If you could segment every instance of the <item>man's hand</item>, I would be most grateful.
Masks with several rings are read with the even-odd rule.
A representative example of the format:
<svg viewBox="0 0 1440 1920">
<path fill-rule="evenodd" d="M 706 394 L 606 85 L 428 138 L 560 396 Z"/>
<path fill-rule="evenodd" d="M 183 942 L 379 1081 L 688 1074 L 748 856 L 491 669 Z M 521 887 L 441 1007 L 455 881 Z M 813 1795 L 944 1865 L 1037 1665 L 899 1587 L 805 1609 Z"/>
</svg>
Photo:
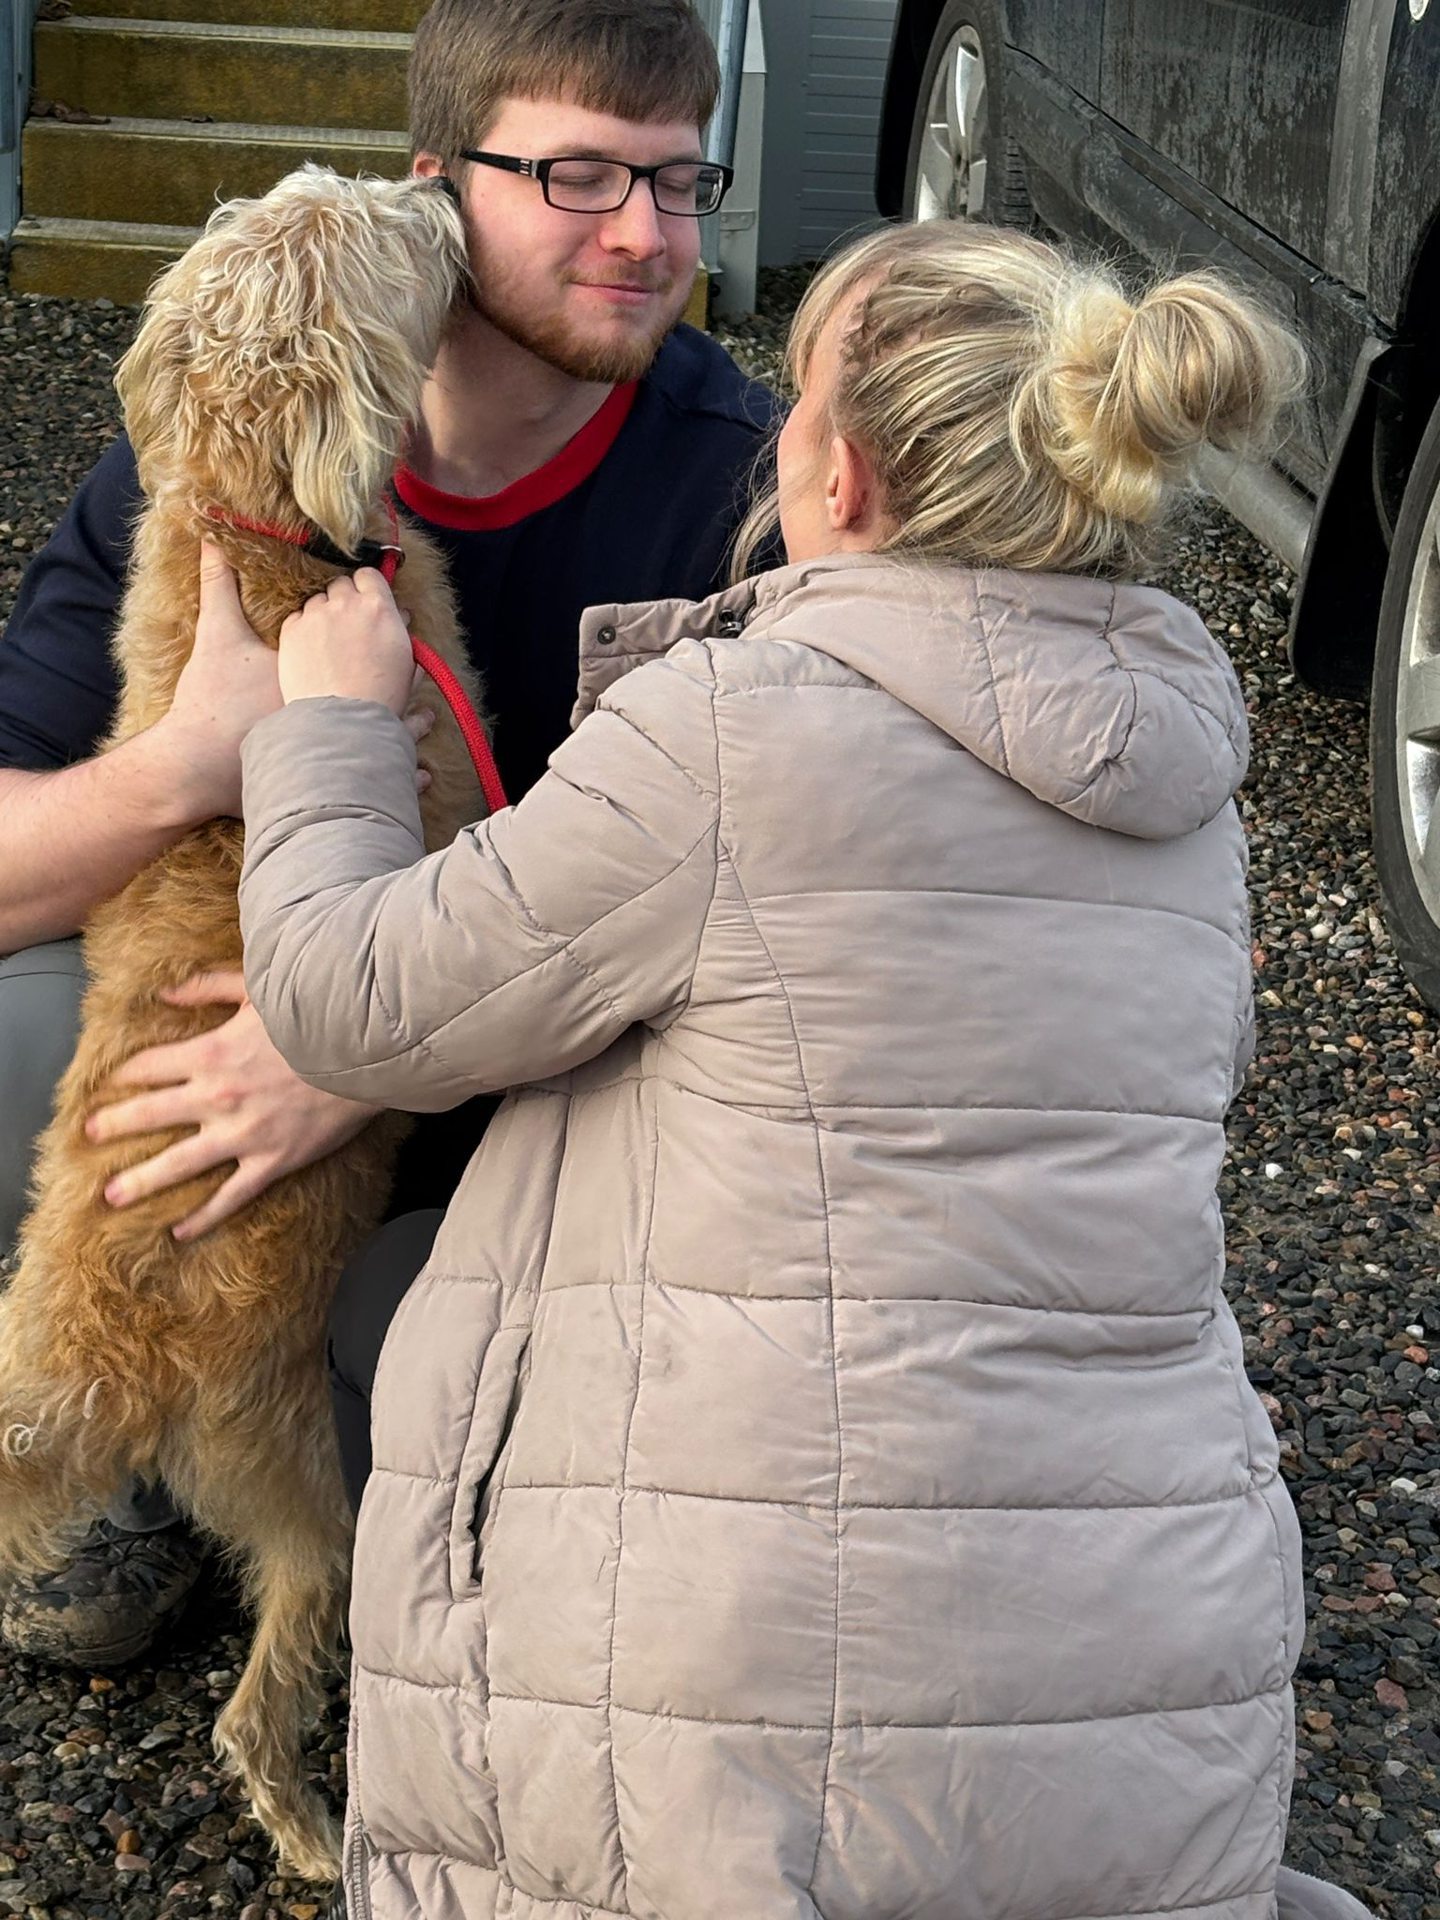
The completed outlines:
<svg viewBox="0 0 1440 1920">
<path fill-rule="evenodd" d="M 236 577 L 218 548 L 206 541 L 201 548 L 199 616 L 192 651 L 178 679 L 170 710 L 151 731 L 156 747 L 169 761 L 178 790 L 184 794 L 184 811 L 193 824 L 223 815 L 241 815 L 241 746 L 252 725 L 282 705 L 276 653 L 256 636 L 242 610 Z"/>
<path fill-rule="evenodd" d="M 239 970 L 196 975 L 164 996 L 177 1007 L 233 1003 L 239 1011 L 220 1026 L 193 1039 L 146 1049 L 132 1057 L 113 1077 L 121 1084 L 151 1089 L 98 1110 L 87 1123 L 87 1135 L 95 1143 L 174 1127 L 193 1126 L 199 1130 L 111 1180 L 104 1196 L 113 1206 L 125 1206 L 235 1160 L 238 1167 L 202 1206 L 172 1229 L 176 1240 L 192 1240 L 234 1214 L 282 1175 L 312 1163 L 355 1135 L 379 1109 L 313 1089 L 295 1075 L 271 1043 L 247 997 Z"/>
<path fill-rule="evenodd" d="M 382 575 L 374 569 L 361 569 L 352 576 L 343 575 L 284 622 L 279 635 L 279 683 L 284 702 L 325 695 L 379 701 L 401 716 L 409 700 L 416 670 L 405 622 Z"/>
</svg>

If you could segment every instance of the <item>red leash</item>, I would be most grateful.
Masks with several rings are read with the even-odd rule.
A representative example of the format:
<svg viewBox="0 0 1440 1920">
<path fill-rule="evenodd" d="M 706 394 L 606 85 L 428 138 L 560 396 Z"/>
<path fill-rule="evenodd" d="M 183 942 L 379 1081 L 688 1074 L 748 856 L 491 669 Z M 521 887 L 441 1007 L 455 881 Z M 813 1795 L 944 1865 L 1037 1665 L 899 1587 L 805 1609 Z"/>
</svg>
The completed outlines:
<svg viewBox="0 0 1440 1920">
<path fill-rule="evenodd" d="M 498 812 L 509 805 L 485 729 L 454 673 L 434 649 L 412 632 L 409 636 L 415 661 L 429 676 L 448 705 L 459 727 L 481 786 L 490 813 Z M 393 585 L 404 552 L 397 543 L 384 546 L 379 568 L 388 585 Z M 398 542 L 399 533 L 397 512 L 388 495 L 384 503 L 391 523 L 392 541 Z"/>
<path fill-rule="evenodd" d="M 435 650 L 413 633 L 409 635 L 413 656 L 447 703 L 459 727 L 491 814 L 509 805 L 485 729 L 456 676 Z M 387 497 L 384 503 L 391 523 L 391 543 L 362 542 L 354 554 L 343 552 L 320 531 L 296 532 L 222 512 L 216 508 L 207 509 L 209 517 L 232 528 L 276 538 L 308 551 L 328 563 L 343 567 L 372 566 L 380 571 L 387 584 L 392 587 L 403 556 L 395 507 Z"/>
<path fill-rule="evenodd" d="M 489 812 L 493 814 L 509 805 L 484 727 L 452 670 L 434 650 L 416 635 L 410 634 L 413 655 L 418 665 L 427 673 L 450 708 L 460 730 L 482 788 Z"/>
</svg>

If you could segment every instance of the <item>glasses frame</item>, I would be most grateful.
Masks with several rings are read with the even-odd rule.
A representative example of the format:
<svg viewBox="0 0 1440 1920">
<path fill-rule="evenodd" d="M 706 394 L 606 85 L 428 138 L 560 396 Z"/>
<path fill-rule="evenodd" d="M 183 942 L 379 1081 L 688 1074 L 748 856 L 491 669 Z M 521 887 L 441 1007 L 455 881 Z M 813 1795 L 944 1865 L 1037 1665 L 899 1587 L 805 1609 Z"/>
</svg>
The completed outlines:
<svg viewBox="0 0 1440 1920">
<path fill-rule="evenodd" d="M 530 159 L 473 149 L 462 149 L 458 158 L 538 180 L 547 204 L 559 211 L 599 215 L 620 210 L 627 203 L 639 179 L 648 181 L 658 214 L 668 217 L 706 219 L 717 213 L 734 181 L 734 169 L 721 163 L 704 160 L 672 160 L 653 166 L 639 166 L 593 155 L 562 155 L 544 159 Z M 578 162 L 622 168 L 630 176 L 622 198 L 609 207 L 584 209 L 559 206 L 551 196 L 550 175 L 553 167 Z M 660 207 L 657 195 L 657 175 L 671 167 L 689 165 L 707 169 L 721 175 L 721 187 L 714 204 L 702 211 L 684 212 Z"/>
</svg>

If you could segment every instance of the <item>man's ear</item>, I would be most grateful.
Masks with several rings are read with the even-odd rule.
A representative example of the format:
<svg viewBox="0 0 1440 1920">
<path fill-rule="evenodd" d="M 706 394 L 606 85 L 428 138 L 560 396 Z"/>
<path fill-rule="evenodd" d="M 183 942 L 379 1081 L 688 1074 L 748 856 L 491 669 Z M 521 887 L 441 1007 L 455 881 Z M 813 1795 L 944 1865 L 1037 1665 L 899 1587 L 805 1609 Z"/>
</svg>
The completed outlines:
<svg viewBox="0 0 1440 1920">
<path fill-rule="evenodd" d="M 434 155 L 423 153 L 416 156 L 412 168 L 412 178 L 427 182 L 435 189 L 443 193 L 459 208 L 464 207 L 460 188 L 455 179 L 445 171 L 443 163 Z"/>
<path fill-rule="evenodd" d="M 842 435 L 834 435 L 830 443 L 826 499 L 827 520 L 831 531 L 840 534 L 863 530 L 876 515 L 878 500 L 878 486 L 872 463 L 861 449 Z"/>
</svg>

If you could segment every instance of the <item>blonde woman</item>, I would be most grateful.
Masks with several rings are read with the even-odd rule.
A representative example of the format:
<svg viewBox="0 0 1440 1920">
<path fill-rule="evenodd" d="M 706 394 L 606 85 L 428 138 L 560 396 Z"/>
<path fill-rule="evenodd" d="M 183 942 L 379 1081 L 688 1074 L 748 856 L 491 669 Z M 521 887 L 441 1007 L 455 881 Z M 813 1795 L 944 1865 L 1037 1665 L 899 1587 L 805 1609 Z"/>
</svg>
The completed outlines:
<svg viewBox="0 0 1440 1920">
<path fill-rule="evenodd" d="M 705 602 L 594 610 L 582 633 L 581 724 L 524 801 L 426 859 L 418 836 L 405 635 L 377 575 L 339 584 L 293 620 L 280 645 L 284 711 L 258 724 L 245 749 L 247 983 L 275 1042 L 305 1079 L 358 1099 L 422 1109 L 511 1088 L 384 1346 L 355 1573 L 350 1909 L 383 1920 L 1049 1920 L 1184 1913 L 1219 1920 L 1363 1913 L 1348 1896 L 1280 1868 L 1292 1763 L 1291 1677 L 1303 1631 L 1297 1526 L 1220 1283 L 1222 1119 L 1248 1058 L 1251 998 L 1242 835 L 1232 797 L 1246 767 L 1246 719 L 1232 669 L 1198 617 L 1159 591 L 1127 584 L 1199 445 L 1264 435 L 1301 372 L 1285 331 L 1213 279 L 1172 280 L 1132 304 L 1110 278 L 1035 241 L 967 226 L 926 226 L 871 238 L 819 277 L 795 322 L 798 403 L 780 441 L 778 513 L 790 564 Z"/>
</svg>

